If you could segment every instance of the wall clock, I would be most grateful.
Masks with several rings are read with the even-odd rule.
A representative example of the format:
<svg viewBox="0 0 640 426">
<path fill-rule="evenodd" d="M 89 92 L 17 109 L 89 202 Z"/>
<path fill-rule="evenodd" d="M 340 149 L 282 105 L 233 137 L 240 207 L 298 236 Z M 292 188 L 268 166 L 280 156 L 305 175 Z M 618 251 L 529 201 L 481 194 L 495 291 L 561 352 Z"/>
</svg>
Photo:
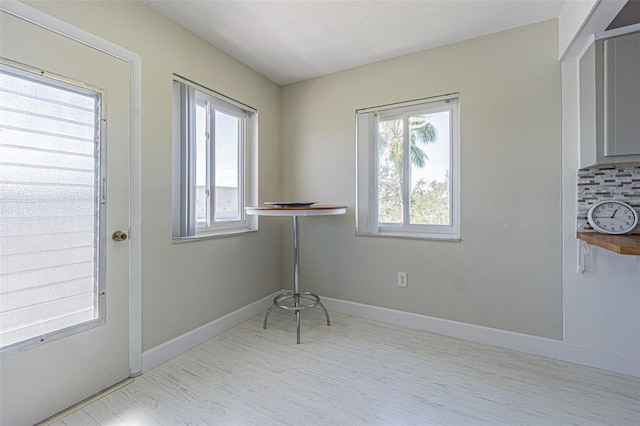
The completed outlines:
<svg viewBox="0 0 640 426">
<path fill-rule="evenodd" d="M 598 203 L 591 207 L 588 213 L 588 222 L 597 232 L 609 234 L 624 234 L 629 232 L 634 229 L 638 222 L 638 214 L 634 208 L 628 204 L 620 201 L 613 201 L 603 201 Z"/>
</svg>

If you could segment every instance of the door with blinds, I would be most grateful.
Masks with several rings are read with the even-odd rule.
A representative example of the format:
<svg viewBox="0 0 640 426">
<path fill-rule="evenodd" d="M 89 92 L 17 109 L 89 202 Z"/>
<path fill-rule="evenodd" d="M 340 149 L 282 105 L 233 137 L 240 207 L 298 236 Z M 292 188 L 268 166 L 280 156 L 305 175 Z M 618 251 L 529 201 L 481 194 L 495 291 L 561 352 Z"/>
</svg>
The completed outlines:
<svg viewBox="0 0 640 426">
<path fill-rule="evenodd" d="M 0 424 L 34 424 L 128 377 L 129 373 L 128 271 L 129 251 L 127 236 L 129 224 L 129 63 L 0 11 L 0 271 Z"/>
</svg>

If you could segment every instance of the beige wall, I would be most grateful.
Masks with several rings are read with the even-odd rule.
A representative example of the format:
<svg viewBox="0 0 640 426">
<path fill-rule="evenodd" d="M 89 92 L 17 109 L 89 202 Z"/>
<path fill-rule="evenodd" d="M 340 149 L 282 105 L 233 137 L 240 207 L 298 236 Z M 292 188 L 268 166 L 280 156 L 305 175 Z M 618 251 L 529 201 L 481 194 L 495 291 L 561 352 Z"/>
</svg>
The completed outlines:
<svg viewBox="0 0 640 426">
<path fill-rule="evenodd" d="M 557 21 L 549 21 L 341 72 L 284 87 L 282 91 L 284 198 L 347 204 L 350 208 L 346 216 L 302 219 L 302 287 L 325 296 L 556 339 L 562 339 L 561 164 L 561 76 L 558 58 Z M 461 242 L 426 241 L 354 236 L 355 184 L 355 109 L 443 94 L 460 91 L 461 119 Z M 409 284 L 407 289 L 396 288 L 396 272 L 408 271 Z M 291 269 L 289 257 L 283 257 L 284 277 Z M 290 236 L 284 233 L 283 249 L 287 250 Z"/>
<path fill-rule="evenodd" d="M 257 108 L 259 115 L 259 191 L 263 199 L 278 199 L 281 191 L 280 144 L 280 87 L 160 15 L 141 2 L 80 2 L 31 2 L 27 3 L 51 15 L 139 54 L 142 65 L 142 326 L 143 350 L 147 350 L 244 306 L 280 288 L 279 242 L 281 231 L 278 221 L 262 221 L 259 232 L 242 236 L 179 244 L 171 244 L 171 171 L 172 73 L 178 74 L 225 95 Z"/>
<path fill-rule="evenodd" d="M 560 111 L 560 68 L 557 58 L 557 25 L 555 20 L 390 60 L 280 88 L 139 2 L 28 2 L 43 11 L 140 54 L 142 61 L 142 197 L 143 351 L 156 346 L 269 294 L 291 280 L 291 232 L 287 221 L 277 219 L 260 221 L 260 232 L 244 236 L 182 244 L 171 244 L 171 75 L 175 72 L 260 110 L 259 156 L 260 200 L 301 199 L 349 205 L 347 216 L 302 219 L 302 287 L 326 296 L 552 338 L 562 338 Z M 355 202 L 355 109 L 448 93 L 461 92 L 461 243 L 355 237 L 353 209 Z M 397 270 L 409 273 L 409 288 L 400 289 L 395 286 Z"/>
</svg>

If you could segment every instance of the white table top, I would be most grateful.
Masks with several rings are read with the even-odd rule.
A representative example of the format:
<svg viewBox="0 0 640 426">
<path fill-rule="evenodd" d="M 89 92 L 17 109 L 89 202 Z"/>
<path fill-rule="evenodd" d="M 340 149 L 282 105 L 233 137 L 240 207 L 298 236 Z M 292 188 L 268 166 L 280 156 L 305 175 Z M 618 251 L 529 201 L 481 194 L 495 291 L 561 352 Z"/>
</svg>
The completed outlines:
<svg viewBox="0 0 640 426">
<path fill-rule="evenodd" d="M 334 215 L 338 215 L 346 213 L 347 206 L 323 206 L 321 205 L 317 206 L 304 207 L 283 207 L 269 206 L 247 207 L 245 209 L 247 214 L 251 215 L 266 216 L 311 216 Z"/>
</svg>

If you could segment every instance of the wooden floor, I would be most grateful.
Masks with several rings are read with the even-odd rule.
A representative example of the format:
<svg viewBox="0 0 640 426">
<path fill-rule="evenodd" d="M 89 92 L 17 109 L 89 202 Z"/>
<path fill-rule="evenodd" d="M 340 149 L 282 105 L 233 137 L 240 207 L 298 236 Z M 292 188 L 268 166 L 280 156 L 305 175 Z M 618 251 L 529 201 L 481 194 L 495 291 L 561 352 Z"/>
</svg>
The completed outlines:
<svg viewBox="0 0 640 426">
<path fill-rule="evenodd" d="M 332 326 L 327 328 L 322 312 L 315 309 L 303 312 L 302 344 L 295 345 L 295 319 L 292 314 L 279 311 L 272 313 L 267 331 L 262 329 L 262 316 L 258 316 L 145 374 L 120 389 L 57 421 L 54 425 L 209 425 L 440 425 L 640 425 L 640 379 L 590 368 L 342 315 L 331 312 Z"/>
</svg>

